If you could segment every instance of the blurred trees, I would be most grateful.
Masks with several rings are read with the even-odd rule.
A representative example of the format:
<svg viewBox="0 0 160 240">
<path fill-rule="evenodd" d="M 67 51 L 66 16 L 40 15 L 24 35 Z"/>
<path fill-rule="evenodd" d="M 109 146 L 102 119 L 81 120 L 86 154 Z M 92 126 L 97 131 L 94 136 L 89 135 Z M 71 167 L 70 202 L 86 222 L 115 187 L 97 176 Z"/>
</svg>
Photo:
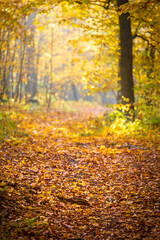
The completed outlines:
<svg viewBox="0 0 160 240">
<path fill-rule="evenodd" d="M 160 37 L 160 17 L 159 15 L 160 5 L 158 0 L 144 1 L 146 0 L 136 1 L 119 0 L 99 1 L 71 1 L 59 1 L 59 5 L 54 1 L 12 1 L 6 0 L 0 3 L 0 15 L 2 20 L 0 26 L 0 97 L 1 101 L 6 100 L 11 101 L 28 101 L 36 97 L 43 99 L 50 107 L 52 99 L 70 99 L 79 100 L 80 97 L 85 97 L 89 94 L 93 95 L 99 93 L 99 99 L 107 92 L 110 92 L 124 103 L 134 103 L 134 91 L 136 101 L 135 105 L 140 115 L 144 116 L 144 112 L 150 113 L 156 111 L 157 114 L 159 103 L 159 85 L 160 77 L 159 73 Z"/>
</svg>

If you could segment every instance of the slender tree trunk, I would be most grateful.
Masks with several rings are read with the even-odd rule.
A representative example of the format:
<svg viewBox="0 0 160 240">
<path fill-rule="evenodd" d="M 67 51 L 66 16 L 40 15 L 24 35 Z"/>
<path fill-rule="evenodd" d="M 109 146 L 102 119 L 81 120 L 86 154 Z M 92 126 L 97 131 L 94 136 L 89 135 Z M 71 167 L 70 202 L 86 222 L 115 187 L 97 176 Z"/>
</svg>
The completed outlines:
<svg viewBox="0 0 160 240">
<path fill-rule="evenodd" d="M 50 67 L 50 76 L 49 87 L 49 91 L 48 106 L 48 110 L 51 106 L 51 97 L 52 93 L 53 81 L 53 34 L 54 34 L 53 30 L 53 26 L 51 26 L 51 52 Z"/>
<path fill-rule="evenodd" d="M 154 68 L 155 56 L 155 46 L 151 45 L 150 47 L 149 45 L 149 53 L 148 62 L 150 63 L 150 67 L 148 68 L 147 75 L 148 79 L 153 79 L 152 74 L 154 72 Z"/>
<path fill-rule="evenodd" d="M 23 65 L 25 53 L 25 43 L 21 46 L 20 61 L 19 78 L 17 83 L 15 95 L 15 101 L 16 103 L 19 97 L 19 102 L 21 102 L 22 96 L 22 81 Z"/>
<path fill-rule="evenodd" d="M 9 85 L 7 77 L 8 73 L 8 64 L 10 51 L 8 50 L 10 50 L 10 46 L 9 42 L 10 38 L 10 34 L 11 32 L 9 28 L 6 31 L 6 38 L 3 39 L 6 41 L 5 49 L 3 53 L 3 57 L 2 60 L 3 58 L 2 73 L 2 79 L 1 96 L 2 100 L 4 98 L 2 97 L 7 97 L 8 100 L 9 96 L 9 89 Z"/>
<path fill-rule="evenodd" d="M 79 100 L 77 87 L 76 86 L 73 82 L 71 85 L 71 86 L 73 94 L 74 100 L 78 101 Z"/>
<path fill-rule="evenodd" d="M 149 55 L 150 56 L 147 56 L 148 61 L 149 65 L 149 67 L 147 69 L 147 74 L 148 82 L 149 82 L 151 83 L 147 85 L 146 93 L 145 94 L 146 104 L 151 107 L 153 108 L 154 104 L 153 105 L 154 100 L 153 100 L 152 96 L 154 93 L 154 86 L 153 88 L 154 76 L 152 75 L 154 72 L 155 56 L 155 46 L 151 45 L 150 44 L 147 48 Z"/>
<path fill-rule="evenodd" d="M 11 64 L 9 72 L 10 72 L 10 78 L 11 84 L 10 82 L 11 86 L 10 93 L 10 97 L 13 98 L 14 94 L 14 73 L 13 75 L 15 66 L 15 61 L 16 51 L 17 41 L 15 40 L 13 53 L 12 58 Z"/>
<path fill-rule="evenodd" d="M 3 57 L 4 53 L 4 49 L 3 51 L 4 47 L 5 31 L 2 29 L 0 29 L 0 101 L 2 100 L 4 96 L 4 92 L 3 87 L 4 89 L 3 73 L 4 55 Z"/>
<path fill-rule="evenodd" d="M 120 103 L 120 101 L 124 104 L 128 103 L 131 104 L 131 109 L 135 108 L 134 107 L 134 86 L 132 70 L 133 70 L 132 53 L 132 44 L 131 25 L 130 17 L 129 13 L 124 13 L 119 16 L 120 36 L 120 47 L 121 51 L 120 56 L 120 91 L 118 95 L 118 99 L 117 99 Z M 123 4 L 128 3 L 128 0 L 117 0 L 117 4 L 120 8 Z M 126 101 L 128 98 L 128 102 Z"/>
<path fill-rule="evenodd" d="M 26 51 L 27 63 L 27 85 L 25 90 L 26 100 L 28 100 L 28 93 L 30 99 L 34 98 L 34 97 L 37 93 L 37 79 L 36 65 L 36 61 L 35 57 L 36 57 L 35 51 L 36 53 L 35 46 L 35 26 L 33 23 L 34 20 L 36 16 L 36 12 L 32 12 L 28 17 L 28 19 L 26 23 L 26 30 L 30 29 L 30 36 L 25 38 L 26 43 L 28 43 Z"/>
</svg>

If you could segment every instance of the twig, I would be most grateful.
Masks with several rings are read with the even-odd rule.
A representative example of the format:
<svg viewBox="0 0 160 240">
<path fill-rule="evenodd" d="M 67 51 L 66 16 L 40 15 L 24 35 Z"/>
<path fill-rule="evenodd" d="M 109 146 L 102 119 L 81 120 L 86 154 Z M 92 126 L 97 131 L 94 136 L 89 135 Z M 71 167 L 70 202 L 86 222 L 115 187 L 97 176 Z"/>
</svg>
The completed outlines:
<svg viewBox="0 0 160 240">
<path fill-rule="evenodd" d="M 147 148 L 133 145 L 129 144 L 128 145 L 124 145 L 118 148 L 124 148 L 122 147 L 130 148 L 134 148 L 144 150 L 149 150 L 151 148 Z"/>
</svg>

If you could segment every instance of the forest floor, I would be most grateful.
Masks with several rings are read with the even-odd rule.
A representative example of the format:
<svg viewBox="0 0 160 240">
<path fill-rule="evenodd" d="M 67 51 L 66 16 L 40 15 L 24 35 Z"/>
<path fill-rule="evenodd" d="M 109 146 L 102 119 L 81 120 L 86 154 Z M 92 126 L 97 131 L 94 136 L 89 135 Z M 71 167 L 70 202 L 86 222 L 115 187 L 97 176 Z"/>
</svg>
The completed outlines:
<svg viewBox="0 0 160 240">
<path fill-rule="evenodd" d="M 156 240 L 160 239 L 159 218 L 159 202 L 160 198 L 159 189 L 159 152 L 158 141 L 153 141 L 152 137 L 148 139 L 127 137 L 121 137 L 117 132 L 110 134 L 110 131 L 101 134 L 98 128 L 95 130 L 95 115 L 103 113 L 104 109 L 97 108 L 93 109 L 89 108 L 78 112 L 48 111 L 38 112 L 21 111 L 14 115 L 15 119 L 18 124 L 14 136 L 7 139 L 1 143 L 0 150 L 0 202 L 1 208 L 0 219 L 1 223 L 0 230 L 0 239 L 9 240 L 15 239 L 46 240 L 44 239 L 56 240 L 60 239 L 65 240 L 69 239 L 102 240 L 111 239 L 115 240 L 126 239 L 152 239 Z"/>
</svg>

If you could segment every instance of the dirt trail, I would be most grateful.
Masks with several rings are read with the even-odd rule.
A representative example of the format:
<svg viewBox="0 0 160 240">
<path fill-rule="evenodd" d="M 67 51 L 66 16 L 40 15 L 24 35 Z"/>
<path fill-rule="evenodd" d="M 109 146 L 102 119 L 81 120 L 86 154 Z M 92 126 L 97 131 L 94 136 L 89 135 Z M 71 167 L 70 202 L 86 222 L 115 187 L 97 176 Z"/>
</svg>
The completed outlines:
<svg viewBox="0 0 160 240">
<path fill-rule="evenodd" d="M 145 150 L 124 148 L 120 149 L 113 145 L 113 137 L 95 136 L 91 133 L 90 128 L 85 136 L 84 130 L 89 127 L 88 123 L 84 121 L 84 116 L 99 114 L 105 110 L 101 108 L 95 109 L 85 109 L 85 113 L 71 113 L 49 112 L 46 114 L 22 114 L 19 118 L 19 132 L 26 130 L 28 136 L 24 137 L 19 133 L 16 138 L 8 140 L 2 144 L 0 155 L 0 172 L 1 180 L 0 184 L 1 218 L 1 239 L 29 239 L 33 240 L 44 239 L 56 240 L 60 239 L 64 240 L 68 239 L 79 238 L 87 240 L 126 239 L 159 239 L 158 232 L 158 220 L 159 212 L 158 203 L 159 191 L 157 182 L 159 169 L 158 166 L 158 153 L 153 149 Z M 90 204 L 82 204 L 86 201 Z"/>
<path fill-rule="evenodd" d="M 95 116 L 99 116 L 104 114 L 105 112 L 109 112 L 110 110 L 109 108 L 102 106 L 95 106 L 91 107 L 86 107 L 82 109 L 79 109 L 79 112 L 86 115 L 86 114 L 88 115 Z"/>
</svg>

